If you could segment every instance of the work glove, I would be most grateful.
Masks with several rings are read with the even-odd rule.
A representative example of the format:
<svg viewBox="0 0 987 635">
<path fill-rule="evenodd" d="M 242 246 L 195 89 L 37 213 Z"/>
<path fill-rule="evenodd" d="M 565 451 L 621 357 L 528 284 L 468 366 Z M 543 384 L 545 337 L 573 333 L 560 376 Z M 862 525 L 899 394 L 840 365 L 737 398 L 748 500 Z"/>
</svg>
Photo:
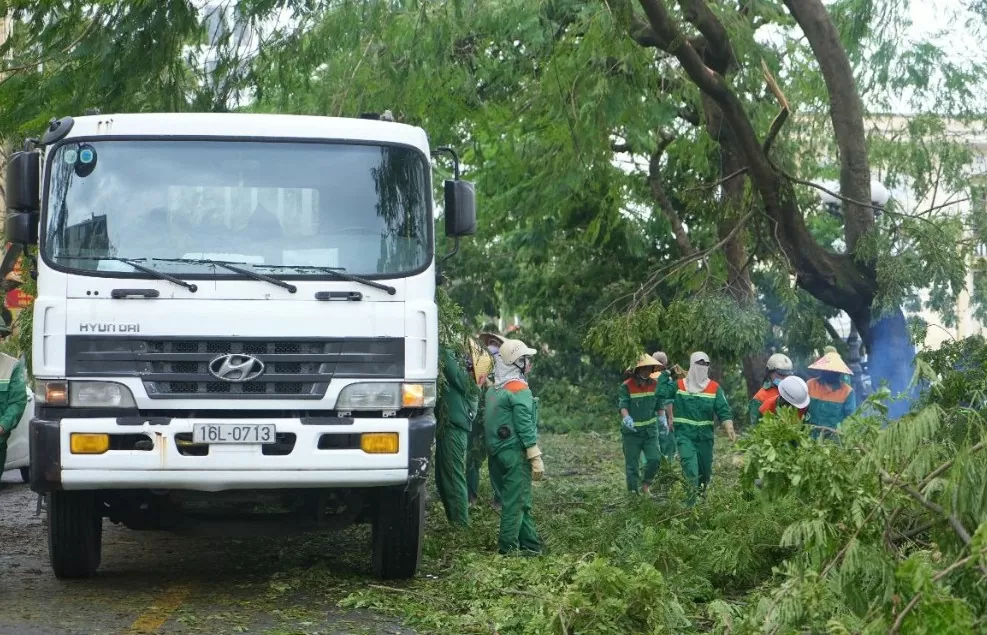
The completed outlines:
<svg viewBox="0 0 987 635">
<path fill-rule="evenodd" d="M 662 428 L 666 433 L 669 431 L 669 426 L 667 416 L 664 412 L 660 412 L 658 416 L 658 421 Z"/>
<path fill-rule="evenodd" d="M 726 433 L 731 442 L 736 442 L 737 438 L 733 425 L 733 423 L 731 420 L 723 421 L 723 425 L 726 431 Z"/>
<path fill-rule="evenodd" d="M 628 415 L 623 418 L 622 422 L 623 426 L 630 430 L 634 431 L 634 422 L 633 418 L 629 415 Z"/>
<path fill-rule="evenodd" d="M 541 451 L 537 445 L 536 445 L 526 449 L 526 458 L 530 461 L 532 470 L 532 481 L 541 481 L 544 476 L 545 470 Z"/>
</svg>

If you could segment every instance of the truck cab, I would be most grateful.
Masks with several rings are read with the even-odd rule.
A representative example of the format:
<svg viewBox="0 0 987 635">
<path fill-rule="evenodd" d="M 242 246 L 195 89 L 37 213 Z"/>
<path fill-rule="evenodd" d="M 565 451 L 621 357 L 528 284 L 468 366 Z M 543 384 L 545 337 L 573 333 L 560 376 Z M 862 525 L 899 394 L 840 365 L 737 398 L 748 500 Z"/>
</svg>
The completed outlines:
<svg viewBox="0 0 987 635">
<path fill-rule="evenodd" d="M 37 289 L 33 318 L 34 417 L 30 423 L 31 487 L 45 497 L 53 572 L 60 578 L 87 577 L 99 568 L 103 519 L 132 528 L 240 535 L 289 530 L 326 530 L 364 522 L 372 524 L 373 571 L 381 578 L 411 577 L 418 567 L 425 521 L 425 484 L 434 437 L 438 342 L 431 150 L 423 129 L 378 119 L 247 114 L 130 114 L 85 116 L 52 121 L 43 137 L 10 158 L 7 178 L 8 240 L 37 246 Z M 445 182 L 446 233 L 457 238 L 474 232 L 475 212 L 472 184 L 461 180 Z"/>
</svg>

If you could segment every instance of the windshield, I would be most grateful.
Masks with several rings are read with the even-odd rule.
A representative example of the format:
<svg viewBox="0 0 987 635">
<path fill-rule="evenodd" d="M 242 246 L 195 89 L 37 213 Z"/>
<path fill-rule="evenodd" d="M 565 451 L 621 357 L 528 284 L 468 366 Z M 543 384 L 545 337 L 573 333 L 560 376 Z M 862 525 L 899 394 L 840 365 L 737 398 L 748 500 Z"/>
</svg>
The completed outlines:
<svg viewBox="0 0 987 635">
<path fill-rule="evenodd" d="M 152 269 L 175 275 L 238 276 L 236 272 L 204 262 L 209 260 L 233 263 L 273 275 L 327 276 L 317 268 L 332 268 L 363 276 L 406 274 L 424 268 L 430 257 L 427 163 L 417 150 L 388 146 L 277 142 L 118 140 L 71 143 L 58 147 L 52 157 L 44 253 L 52 264 L 73 270 L 134 272 L 134 268 L 121 260 L 135 260 Z"/>
</svg>

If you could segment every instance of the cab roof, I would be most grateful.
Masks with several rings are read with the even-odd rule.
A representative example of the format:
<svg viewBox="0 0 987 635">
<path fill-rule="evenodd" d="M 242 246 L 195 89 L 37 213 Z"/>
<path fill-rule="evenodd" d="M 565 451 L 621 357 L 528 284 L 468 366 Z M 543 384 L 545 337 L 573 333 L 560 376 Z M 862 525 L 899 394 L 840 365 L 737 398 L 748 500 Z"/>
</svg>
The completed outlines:
<svg viewBox="0 0 987 635">
<path fill-rule="evenodd" d="M 85 137 L 204 137 L 240 139 L 258 138 L 323 140 L 330 141 L 349 141 L 369 143 L 394 143 L 418 148 L 427 155 L 429 151 L 427 136 L 421 128 L 403 124 L 369 119 L 273 114 L 225 113 L 140 113 L 136 114 L 105 114 L 73 117 L 74 124 L 65 139 Z"/>
</svg>

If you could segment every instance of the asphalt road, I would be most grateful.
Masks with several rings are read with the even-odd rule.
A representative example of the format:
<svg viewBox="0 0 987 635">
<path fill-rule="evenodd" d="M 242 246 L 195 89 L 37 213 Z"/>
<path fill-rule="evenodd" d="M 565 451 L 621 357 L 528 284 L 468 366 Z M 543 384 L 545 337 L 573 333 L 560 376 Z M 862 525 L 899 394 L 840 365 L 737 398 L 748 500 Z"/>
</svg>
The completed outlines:
<svg viewBox="0 0 987 635">
<path fill-rule="evenodd" d="M 414 634 L 392 620 L 371 613 L 338 608 L 337 602 L 359 586 L 369 583 L 369 540 L 364 527 L 325 536 L 279 539 L 225 540 L 179 536 L 157 532 L 134 532 L 104 521 L 102 566 L 95 578 L 79 581 L 58 581 L 51 572 L 48 560 L 44 516 L 35 516 L 36 497 L 14 471 L 4 474 L 0 487 L 0 614 L 0 635 L 126 635 L 162 633 L 277 635 Z"/>
</svg>

